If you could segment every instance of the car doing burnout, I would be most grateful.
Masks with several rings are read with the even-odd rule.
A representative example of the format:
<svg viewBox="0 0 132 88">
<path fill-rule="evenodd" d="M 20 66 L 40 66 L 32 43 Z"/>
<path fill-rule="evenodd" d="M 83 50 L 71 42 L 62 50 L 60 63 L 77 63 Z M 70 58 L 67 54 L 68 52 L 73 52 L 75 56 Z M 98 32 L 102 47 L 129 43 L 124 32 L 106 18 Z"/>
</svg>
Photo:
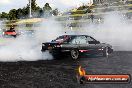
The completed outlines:
<svg viewBox="0 0 132 88">
<path fill-rule="evenodd" d="M 9 36 L 16 37 L 18 35 L 15 30 L 8 30 L 4 32 L 4 36 Z"/>
<path fill-rule="evenodd" d="M 108 44 L 102 43 L 101 43 L 92 37 L 87 35 L 64 35 L 60 36 L 54 40 L 53 40 L 50 42 L 42 43 L 42 50 L 40 51 L 45 52 L 46 50 L 50 50 L 48 51 L 56 58 L 61 56 L 59 55 L 68 54 L 69 54 L 71 58 L 75 60 L 79 58 L 79 56 L 86 53 L 86 54 L 97 55 L 95 54 L 100 54 L 105 57 L 108 57 L 109 54 L 113 52 L 112 46 Z"/>
</svg>

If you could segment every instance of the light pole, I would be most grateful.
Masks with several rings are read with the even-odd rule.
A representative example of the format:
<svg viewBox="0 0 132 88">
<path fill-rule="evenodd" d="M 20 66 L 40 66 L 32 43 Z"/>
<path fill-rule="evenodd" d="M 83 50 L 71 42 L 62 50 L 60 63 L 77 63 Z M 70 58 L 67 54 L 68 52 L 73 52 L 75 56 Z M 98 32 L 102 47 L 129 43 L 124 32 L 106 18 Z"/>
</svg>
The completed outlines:
<svg viewBox="0 0 132 88">
<path fill-rule="evenodd" d="M 29 0 L 29 16 L 31 19 L 32 15 L 32 11 L 31 13 L 32 8 L 31 4 L 31 0 Z"/>
</svg>

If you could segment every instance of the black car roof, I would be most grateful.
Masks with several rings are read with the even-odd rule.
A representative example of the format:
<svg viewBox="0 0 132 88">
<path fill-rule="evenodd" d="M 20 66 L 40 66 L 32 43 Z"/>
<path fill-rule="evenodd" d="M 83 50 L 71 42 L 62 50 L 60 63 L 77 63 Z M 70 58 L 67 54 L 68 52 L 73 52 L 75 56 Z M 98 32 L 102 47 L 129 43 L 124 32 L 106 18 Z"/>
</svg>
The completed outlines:
<svg viewBox="0 0 132 88">
<path fill-rule="evenodd" d="M 72 37 L 79 36 L 84 36 L 91 37 L 88 35 L 61 35 L 64 36 L 68 36 Z"/>
</svg>

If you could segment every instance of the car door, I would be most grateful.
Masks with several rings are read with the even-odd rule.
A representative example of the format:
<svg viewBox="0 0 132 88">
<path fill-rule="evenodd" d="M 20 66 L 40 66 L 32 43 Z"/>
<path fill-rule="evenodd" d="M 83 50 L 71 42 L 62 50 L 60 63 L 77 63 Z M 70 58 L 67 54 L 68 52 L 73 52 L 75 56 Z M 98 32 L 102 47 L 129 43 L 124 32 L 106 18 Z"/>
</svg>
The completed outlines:
<svg viewBox="0 0 132 88">
<path fill-rule="evenodd" d="M 76 37 L 72 37 L 71 41 L 69 41 L 68 46 L 70 49 L 77 48 L 79 48 L 80 41 L 80 37 L 78 36 L 74 36 Z"/>
<path fill-rule="evenodd" d="M 78 37 L 76 36 L 73 37 L 73 35 L 69 40 L 69 41 L 63 43 L 61 49 L 64 50 L 70 50 L 74 48 L 78 48 L 79 47 L 78 44 L 79 44 Z"/>
<path fill-rule="evenodd" d="M 78 36 L 76 40 L 78 45 L 78 49 L 81 50 L 87 50 L 89 46 L 86 36 L 82 35 L 80 36 Z"/>
<path fill-rule="evenodd" d="M 88 47 L 87 40 L 85 36 L 76 36 L 72 38 L 71 41 L 70 40 L 68 44 L 64 44 L 63 47 L 64 45 L 63 50 L 64 48 L 67 49 L 65 48 L 70 49 L 76 48 L 79 49 L 86 49 L 84 48 Z"/>
</svg>

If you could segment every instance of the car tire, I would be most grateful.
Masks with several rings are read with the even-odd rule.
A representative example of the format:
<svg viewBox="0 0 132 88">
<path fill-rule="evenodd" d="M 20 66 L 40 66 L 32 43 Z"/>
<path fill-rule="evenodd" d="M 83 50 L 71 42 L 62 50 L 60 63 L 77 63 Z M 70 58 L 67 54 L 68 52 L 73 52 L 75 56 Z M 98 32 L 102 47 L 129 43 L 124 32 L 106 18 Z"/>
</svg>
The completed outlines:
<svg viewBox="0 0 132 88">
<path fill-rule="evenodd" d="M 109 55 L 109 51 L 107 46 L 103 51 L 103 57 L 108 57 Z"/>
<path fill-rule="evenodd" d="M 16 38 L 16 35 L 13 35 L 14 38 Z"/>
<path fill-rule="evenodd" d="M 71 57 L 73 60 L 77 60 L 79 57 L 79 51 L 76 49 L 72 50 L 71 49 L 70 55 L 71 53 Z"/>
</svg>

